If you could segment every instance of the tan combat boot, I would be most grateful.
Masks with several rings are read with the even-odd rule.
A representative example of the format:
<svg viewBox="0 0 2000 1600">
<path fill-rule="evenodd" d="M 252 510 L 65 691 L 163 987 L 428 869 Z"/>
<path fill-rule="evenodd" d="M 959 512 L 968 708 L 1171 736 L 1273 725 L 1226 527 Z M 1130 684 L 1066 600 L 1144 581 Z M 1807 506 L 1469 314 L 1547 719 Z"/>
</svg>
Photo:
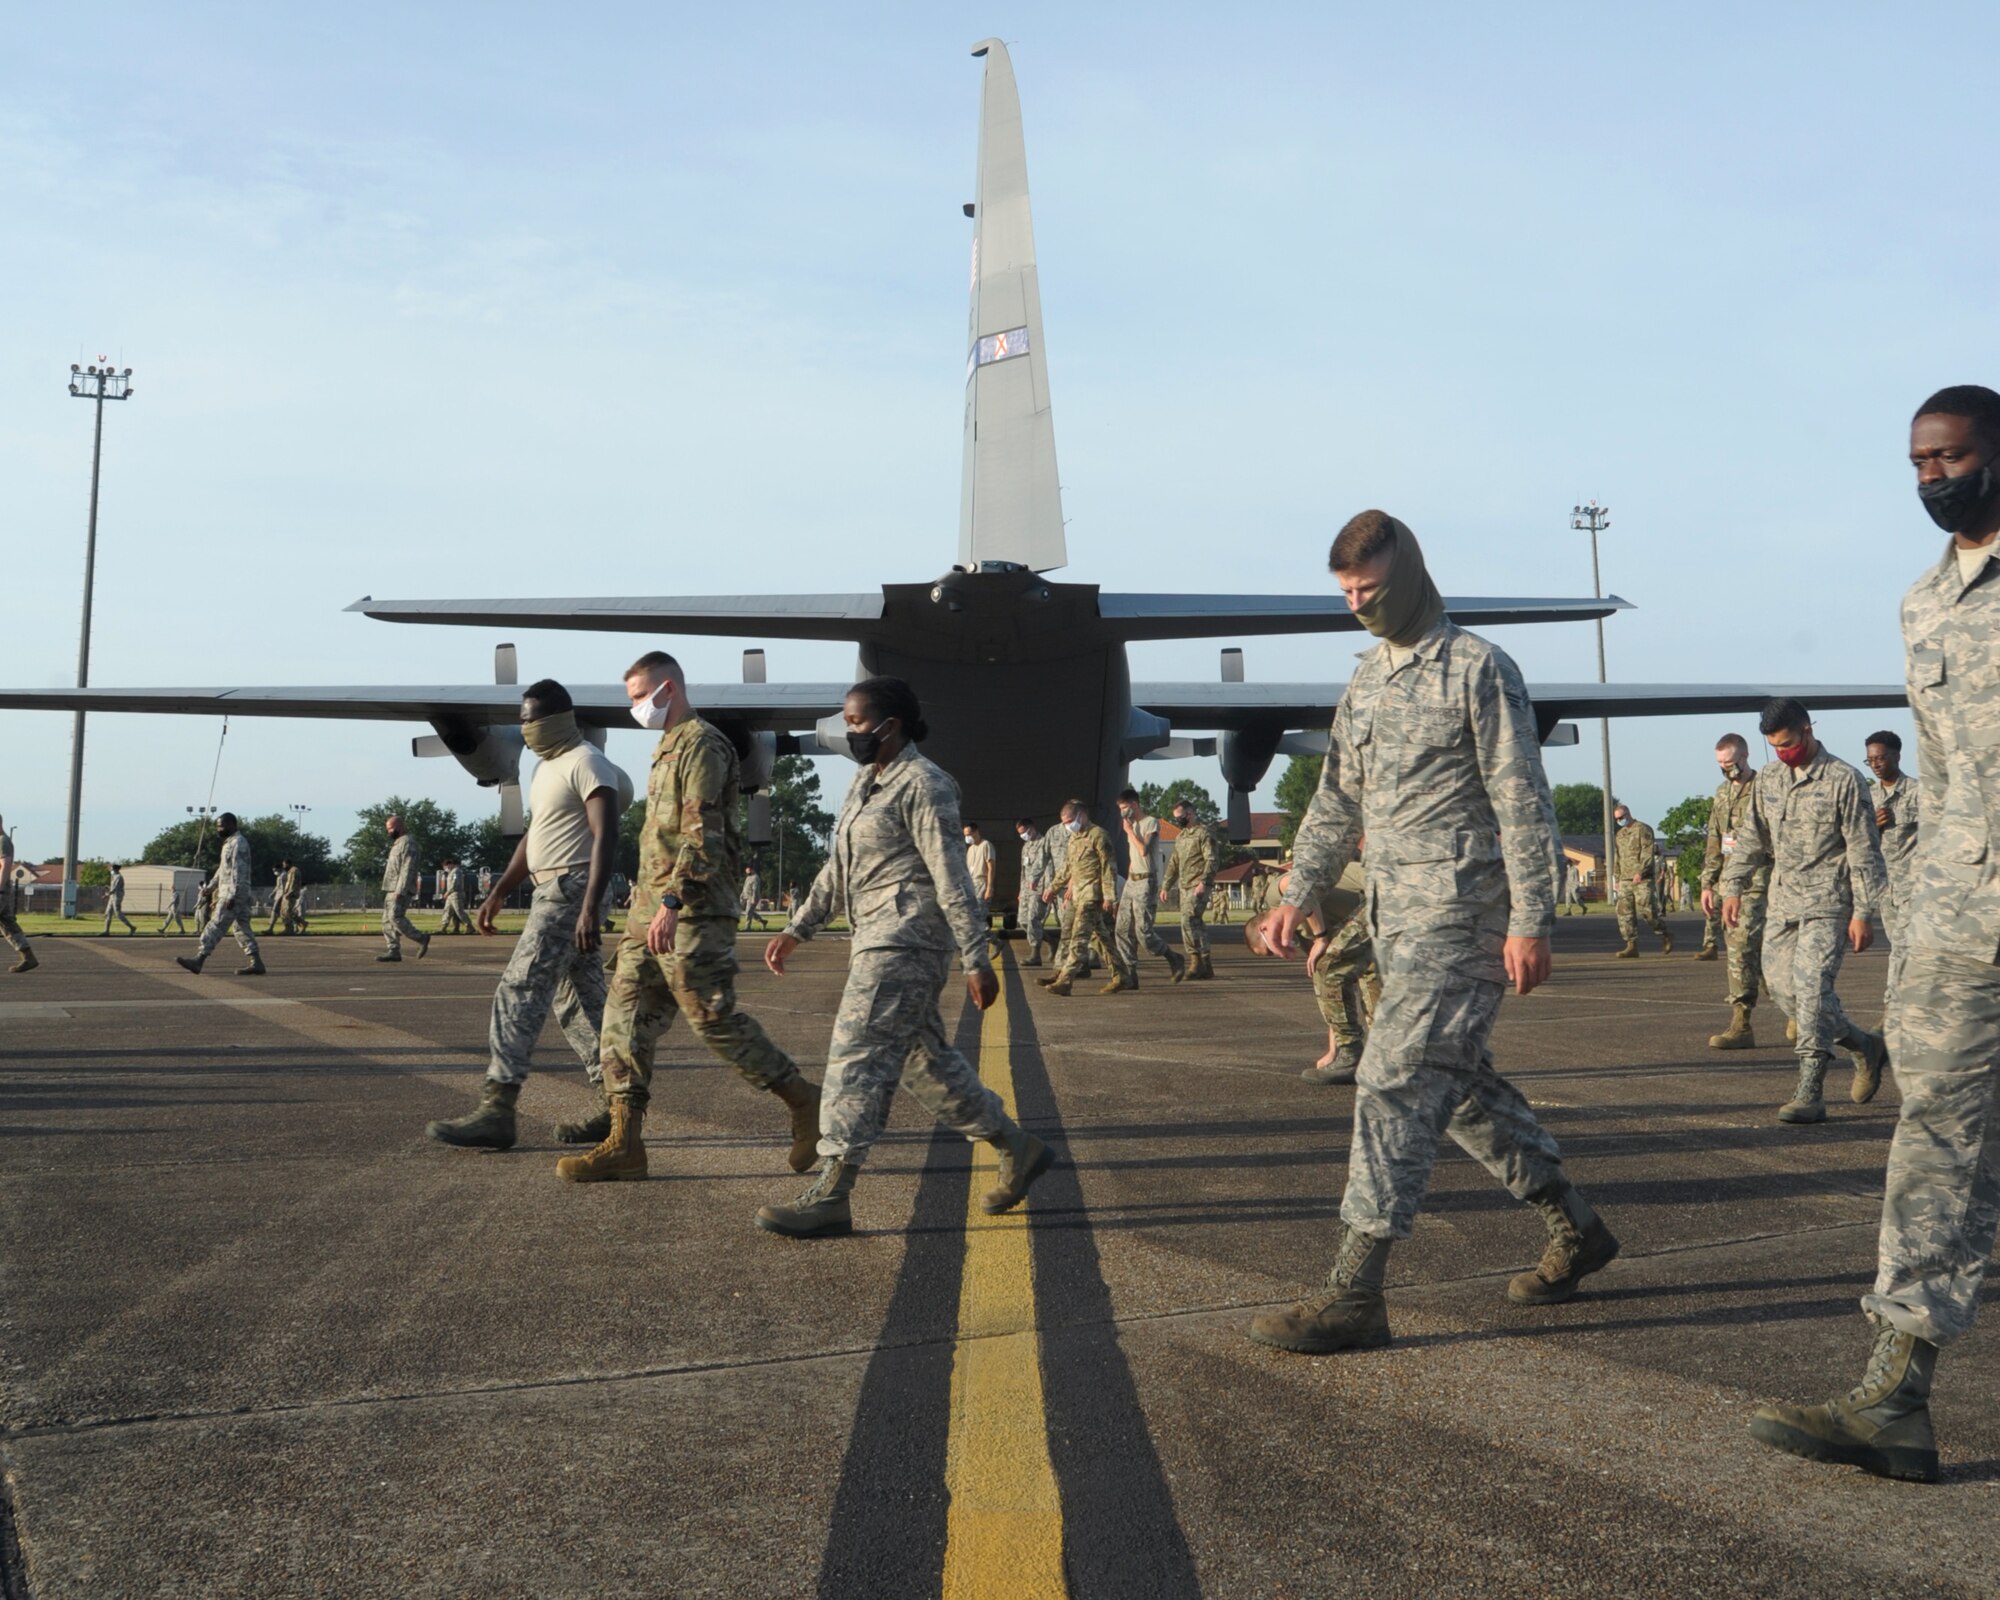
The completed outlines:
<svg viewBox="0 0 2000 1600">
<path fill-rule="evenodd" d="M 586 1155 L 560 1158 L 555 1169 L 559 1178 L 572 1182 L 590 1182 L 645 1179 L 647 1175 L 647 1156 L 641 1137 L 644 1108 L 624 1098 L 613 1098 L 610 1107 L 610 1127 L 605 1139 Z"/>
<path fill-rule="evenodd" d="M 1560 1191 L 1531 1196 L 1529 1202 L 1541 1213 L 1550 1240 L 1535 1270 L 1515 1276 L 1507 1287 L 1507 1298 L 1517 1304 L 1544 1305 L 1560 1303 L 1573 1297 L 1582 1278 L 1609 1264 L 1619 1254 L 1620 1243 L 1574 1188 L 1565 1187 Z"/>
<path fill-rule="evenodd" d="M 1794 1124 L 1815 1124 L 1825 1121 L 1826 1115 L 1823 1094 L 1823 1082 L 1829 1063 L 1823 1056 L 1801 1060 L 1798 1079 L 1792 1099 L 1778 1110 L 1778 1120 Z"/>
<path fill-rule="evenodd" d="M 1671 931 L 1663 930 L 1661 935 L 1663 955 L 1671 955 L 1675 947 L 1675 943 Z"/>
<path fill-rule="evenodd" d="M 1796 1044 L 1798 1038 L 1797 1019 L 1788 1017 L 1786 1025 L 1786 1038 L 1788 1043 Z"/>
<path fill-rule="evenodd" d="M 858 1165 L 831 1155 L 823 1160 L 816 1180 L 790 1205 L 769 1205 L 760 1209 L 754 1220 L 757 1228 L 787 1237 L 814 1237 L 851 1233 L 852 1225 L 849 1197 L 859 1172 Z"/>
<path fill-rule="evenodd" d="M 981 1209 L 988 1215 L 1004 1213 L 1018 1205 L 1036 1180 L 1053 1165 L 1054 1155 L 1043 1141 L 1016 1125 L 988 1139 L 1000 1152 L 998 1183 L 982 1196 Z"/>
<path fill-rule="evenodd" d="M 1887 1327 L 1880 1329 L 1861 1384 L 1844 1397 L 1811 1407 L 1763 1406 L 1756 1411 L 1748 1431 L 1761 1443 L 1807 1459 L 1854 1466 L 1878 1476 L 1928 1483 L 1939 1480 L 1939 1463 L 1928 1408 L 1938 1347 Z"/>
<path fill-rule="evenodd" d="M 790 1109 L 791 1146 L 788 1155 L 788 1164 L 795 1173 L 803 1173 L 812 1169 L 818 1160 L 819 1116 L 822 1089 L 794 1071 L 789 1077 L 772 1086 L 772 1090 Z"/>
<path fill-rule="evenodd" d="M 555 1123 L 552 1132 L 557 1141 L 567 1144 L 597 1144 L 609 1135 L 610 1127 L 610 1101 L 601 1081 L 594 1086 L 598 1096 L 599 1110 L 590 1117 L 579 1121 L 566 1121 Z"/>
<path fill-rule="evenodd" d="M 1728 1026 L 1723 1032 L 1709 1037 L 1708 1044 L 1710 1048 L 1720 1050 L 1735 1050 L 1756 1048 L 1750 1008 L 1740 1004 L 1732 1005 L 1732 1016 Z"/>
<path fill-rule="evenodd" d="M 1719 959 L 1720 952 L 1715 945 L 1705 945 L 1695 955 L 1693 959 L 1705 962 L 1711 962 Z"/>
<path fill-rule="evenodd" d="M 1628 940 L 1625 944 L 1616 954 L 1616 959 L 1635 959 L 1639 957 L 1640 953 L 1636 938 Z"/>
<path fill-rule="evenodd" d="M 1391 1240 L 1371 1238 L 1344 1226 L 1334 1265 L 1324 1291 L 1283 1311 L 1262 1313 L 1253 1319 L 1246 1333 L 1251 1340 L 1301 1354 L 1323 1354 L 1385 1346 L 1391 1338 L 1382 1286 Z"/>
<path fill-rule="evenodd" d="M 1062 981 L 1063 973 L 1059 968 L 1056 973 L 1047 977 L 1039 978 L 1035 981 L 1040 988 L 1052 988 L 1058 983 Z"/>
<path fill-rule="evenodd" d="M 1136 978 L 1113 977 L 1112 981 L 1100 986 L 1099 993 L 1107 995 L 1127 991 L 1136 991 L 1139 986 Z"/>
<path fill-rule="evenodd" d="M 1850 1090 L 1853 1103 L 1865 1104 L 1873 1099 L 1880 1087 L 1884 1071 L 1889 1063 L 1889 1055 L 1883 1035 L 1855 1028 L 1842 1043 L 1851 1046 L 1854 1062 L 1854 1074 Z"/>
<path fill-rule="evenodd" d="M 1048 980 L 1044 985 L 1049 994 L 1067 997 L 1072 995 L 1072 980 L 1068 974 L 1064 973 L 1052 980 Z"/>
</svg>

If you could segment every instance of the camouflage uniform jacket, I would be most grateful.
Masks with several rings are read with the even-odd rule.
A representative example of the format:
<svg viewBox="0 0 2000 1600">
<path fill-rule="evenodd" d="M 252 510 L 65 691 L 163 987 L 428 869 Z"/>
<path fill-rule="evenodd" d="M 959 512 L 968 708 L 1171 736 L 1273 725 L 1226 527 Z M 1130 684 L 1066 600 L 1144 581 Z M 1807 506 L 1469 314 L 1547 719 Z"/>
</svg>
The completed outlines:
<svg viewBox="0 0 2000 1600">
<path fill-rule="evenodd" d="M 1751 806 L 1755 777 L 1754 772 L 1742 782 L 1724 779 L 1715 792 L 1709 817 L 1700 882 L 1701 889 L 1713 891 L 1719 887 L 1723 869 L 1741 837 L 1745 818 Z M 1762 895 L 1768 892 L 1770 868 L 1762 865 L 1752 874 L 1743 892 L 1752 895 Z"/>
<path fill-rule="evenodd" d="M 1047 845 L 1048 874 L 1041 886 L 1045 890 L 1053 888 L 1061 880 L 1065 865 L 1071 836 L 1066 828 L 1059 823 L 1044 832 L 1043 841 Z"/>
<path fill-rule="evenodd" d="M 1020 880 L 1023 887 L 1038 894 L 1048 886 L 1055 873 L 1052 836 L 1046 833 L 1021 844 Z"/>
<path fill-rule="evenodd" d="M 1873 814 L 1860 773 L 1821 746 L 1806 765 L 1795 770 L 1773 760 L 1757 771 L 1736 848 L 1723 872 L 1720 885 L 1726 897 L 1742 894 L 1758 868 L 1770 866 L 1767 914 L 1772 926 L 1812 918 L 1867 918 L 1885 897 L 1886 880 Z"/>
<path fill-rule="evenodd" d="M 1636 876 L 1643 883 L 1652 881 L 1658 862 L 1656 835 L 1652 827 L 1634 818 L 1617 830 L 1614 847 L 1614 879 L 1616 889 L 1640 887 L 1632 882 Z"/>
<path fill-rule="evenodd" d="M 785 931 L 805 941 L 838 912 L 849 922 L 855 951 L 889 948 L 959 950 L 967 971 L 990 969 L 988 933 L 966 862 L 958 786 L 953 778 L 909 744 L 879 773 L 871 763 L 859 769 L 843 802 L 828 858 Z"/>
<path fill-rule="evenodd" d="M 1909 913 L 1909 942 L 1991 963 L 2000 947 L 2000 594 L 2000 572 L 1990 559 L 1969 585 L 1963 581 L 1949 540 L 1939 563 L 1919 578 L 1904 597 L 1902 616 L 1908 697 L 1915 718 L 1926 791 Z"/>
<path fill-rule="evenodd" d="M 415 856 L 415 845 L 411 836 L 406 833 L 394 839 L 387 858 L 381 885 L 385 894 L 392 897 L 414 896 L 418 887 L 418 871 Z"/>
<path fill-rule="evenodd" d="M 1100 904 L 1117 899 L 1117 886 L 1112 864 L 1109 837 L 1101 826 L 1090 824 L 1080 833 L 1070 836 L 1063 862 L 1056 873 L 1051 887 L 1058 893 L 1067 886 L 1077 901 Z"/>
<path fill-rule="evenodd" d="M 1421 939 L 1431 957 L 1476 980 L 1504 983 L 1503 948 L 1507 937 L 1547 937 L 1552 931 L 1557 826 L 1532 706 L 1518 669 L 1505 652 L 1443 619 L 1407 651 L 1380 644 L 1363 653 L 1334 717 L 1321 781 L 1298 832 L 1286 903 L 1309 910 L 1337 880 L 1364 832 L 1368 842 L 1368 884 L 1374 924 L 1382 933 Z"/>
<path fill-rule="evenodd" d="M 248 839 L 239 831 L 223 842 L 218 865 L 213 881 L 215 892 L 214 903 L 219 906 L 247 899 L 250 893 L 252 878 L 252 857 Z"/>
<path fill-rule="evenodd" d="M 299 870 L 295 865 L 287 868 L 280 881 L 278 893 L 287 897 L 295 897 L 300 893 L 301 883 Z"/>
<path fill-rule="evenodd" d="M 1874 809 L 1888 808 L 1892 814 L 1890 826 L 1879 834 L 1885 866 L 1892 877 L 1901 882 L 1914 867 L 1922 806 L 1917 780 L 1905 773 L 1897 782 L 1893 795 L 1878 779 L 1869 781 L 1869 805 Z"/>
<path fill-rule="evenodd" d="M 677 896 L 689 917 L 740 918 L 739 890 L 744 849 L 739 799 L 740 763 L 734 747 L 721 731 L 698 716 L 690 716 L 662 735 L 650 771 L 645 819 L 641 830 L 639 871 L 631 899 L 631 918 L 649 922 L 667 892 Z"/>
<path fill-rule="evenodd" d="M 1178 833 L 1163 879 L 1162 892 L 1172 889 L 1178 881 L 1184 892 L 1192 895 L 1214 875 L 1217 851 L 1214 838 L 1207 825 L 1197 819 Z"/>
</svg>

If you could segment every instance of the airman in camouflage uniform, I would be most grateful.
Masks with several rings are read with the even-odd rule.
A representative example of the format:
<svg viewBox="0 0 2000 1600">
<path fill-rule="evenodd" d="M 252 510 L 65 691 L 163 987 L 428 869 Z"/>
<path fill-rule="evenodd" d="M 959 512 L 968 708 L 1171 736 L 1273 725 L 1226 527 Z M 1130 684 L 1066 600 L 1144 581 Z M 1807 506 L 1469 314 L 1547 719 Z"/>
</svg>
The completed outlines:
<svg viewBox="0 0 2000 1600">
<path fill-rule="evenodd" d="M 1709 1037 L 1709 1047 L 1717 1049 L 1754 1049 L 1753 1013 L 1761 991 L 1762 957 L 1770 868 L 1764 865 L 1751 874 L 1742 885 L 1738 925 L 1724 930 L 1731 1021 L 1723 1032 Z M 1711 802 L 1700 882 L 1703 914 L 1719 923 L 1722 917 L 1721 877 L 1725 866 L 1736 849 L 1752 801 L 1755 770 L 1749 766 L 1749 744 L 1740 734 L 1725 734 L 1714 750 L 1724 776 Z"/>
<path fill-rule="evenodd" d="M 1043 982 L 1052 994 L 1069 996 L 1074 979 L 1086 973 L 1085 953 L 1094 941 L 1115 973 L 1116 987 L 1137 987 L 1136 972 L 1127 972 L 1119 952 L 1112 945 L 1109 918 L 1116 905 L 1116 886 L 1109 839 L 1103 829 L 1091 823 L 1082 802 L 1072 800 L 1065 808 L 1065 825 L 1071 833 L 1062 864 L 1046 893 L 1051 898 L 1068 890 L 1073 918 L 1064 960 L 1054 978 Z"/>
<path fill-rule="evenodd" d="M 1354 1083 L 1365 1047 L 1367 1032 L 1380 999 L 1381 981 L 1375 966 L 1372 929 L 1368 915 L 1365 871 L 1358 860 L 1345 867 L 1334 889 L 1321 896 L 1312 921 L 1318 933 L 1308 959 L 1316 1003 L 1329 1028 L 1330 1047 L 1326 1058 L 1300 1073 L 1305 1080 L 1324 1085 Z M 1280 893 L 1290 886 L 1281 880 Z"/>
<path fill-rule="evenodd" d="M 1885 1017 L 1894 1010 L 1907 940 L 1907 928 L 1916 868 L 1916 851 L 1922 805 L 1918 781 L 1900 769 L 1901 739 L 1893 731 L 1883 730 L 1868 736 L 1865 759 L 1875 779 L 1869 784 L 1870 802 L 1874 806 L 1887 879 L 1887 892 L 1881 907 L 1883 923 L 1891 943 L 1888 980 L 1885 996 Z"/>
<path fill-rule="evenodd" d="M 17 959 L 10 970 L 15 973 L 23 973 L 35 969 L 40 963 L 15 917 L 16 889 L 14 881 L 15 857 L 12 836 L 0 826 L 0 938 L 16 953 Z"/>
<path fill-rule="evenodd" d="M 1355 615 L 1384 641 L 1362 655 L 1334 718 L 1321 782 L 1296 836 L 1291 880 L 1271 924 L 1279 954 L 1367 839 L 1369 908 L 1383 990 L 1360 1065 L 1340 1243 L 1324 1294 L 1252 1321 L 1251 1338 L 1305 1354 L 1379 1346 L 1391 1337 L 1382 1287 L 1390 1243 L 1411 1235 L 1442 1134 L 1448 1134 L 1517 1197 L 1540 1211 L 1550 1240 L 1539 1267 L 1510 1281 L 1507 1294 L 1518 1303 L 1554 1304 L 1617 1254 L 1618 1242 L 1568 1180 L 1559 1150 L 1521 1094 L 1495 1071 L 1488 1042 L 1508 979 L 1524 994 L 1547 978 L 1557 826 L 1533 709 L 1517 667 L 1504 652 L 1450 622 L 1409 529 L 1378 511 L 1351 520 L 1335 541 L 1331 562 Z"/>
<path fill-rule="evenodd" d="M 222 840 L 219 863 L 209 885 L 214 913 L 207 922 L 194 957 L 176 957 L 176 963 L 192 973 L 198 973 L 225 933 L 232 931 L 251 964 L 236 971 L 239 976 L 263 975 L 266 971 L 249 917 L 252 894 L 252 855 L 248 840 L 241 834 L 234 814 L 224 813 L 217 818 L 217 828 Z"/>
<path fill-rule="evenodd" d="M 1160 890 L 1162 904 L 1178 886 L 1182 935 L 1187 964 L 1184 976 L 1192 981 L 1214 978 L 1205 918 L 1214 884 L 1217 854 L 1214 835 L 1184 802 L 1175 808 L 1174 819 L 1179 830 Z"/>
<path fill-rule="evenodd" d="M 1025 968 L 1042 966 L 1042 946 L 1045 939 L 1048 907 L 1042 895 L 1054 876 L 1053 840 L 1028 817 L 1017 822 L 1017 836 L 1021 845 L 1020 883 L 1017 906 L 1017 920 L 1023 932 L 1028 953 L 1022 964 Z"/>
<path fill-rule="evenodd" d="M 939 999 L 957 951 L 973 1002 L 984 1010 L 997 996 L 983 901 L 966 865 L 957 783 L 916 748 L 927 731 L 914 696 L 901 680 L 877 677 L 854 686 L 845 700 L 846 721 L 864 740 L 854 751 L 862 763 L 843 802 L 827 861 L 785 929 L 766 949 L 766 963 L 782 977 L 788 955 L 836 915 L 844 915 L 852 930 L 849 974 L 834 1024 L 820 1109 L 820 1173 L 795 1204 L 763 1207 L 755 1220 L 766 1231 L 794 1237 L 849 1231 L 849 1197 L 863 1161 L 882 1131 L 892 1093 L 902 1079 L 942 1126 L 1001 1150 L 1001 1184 L 981 1202 L 988 1214 L 1012 1209 L 1052 1159 L 1043 1142 L 1022 1130 L 946 1034 Z"/>
<path fill-rule="evenodd" d="M 674 658 L 655 651 L 637 661 L 624 680 L 637 710 L 666 708 L 668 722 L 652 762 L 637 877 L 604 1008 L 600 1054 L 613 1123 L 604 1141 L 587 1155 L 559 1160 L 558 1175 L 572 1182 L 646 1177 L 646 1151 L 639 1134 L 649 1096 L 656 1042 L 682 1012 L 696 1036 L 749 1084 L 777 1095 L 792 1110 L 792 1166 L 801 1172 L 812 1164 L 810 1136 L 817 1132 L 819 1091 L 736 1001 L 738 897 L 744 851 L 739 758 L 727 736 L 700 717 L 686 700 L 685 681 Z"/>
<path fill-rule="evenodd" d="M 1614 807 L 1615 837 L 1613 874 L 1617 923 L 1624 945 L 1617 954 L 1621 958 L 1637 958 L 1640 953 L 1637 940 L 1638 924 L 1642 919 L 1661 939 L 1663 955 L 1672 953 L 1673 939 L 1660 914 L 1654 886 L 1659 860 L 1655 834 L 1651 826 L 1633 818 L 1628 808 L 1621 803 Z"/>
<path fill-rule="evenodd" d="M 1847 944 L 1859 952 L 1869 944 L 1868 920 L 1887 888 L 1872 810 L 1860 775 L 1817 743 L 1804 707 L 1791 700 L 1773 700 L 1759 724 L 1780 757 L 1757 772 L 1734 850 L 1721 874 L 1725 923 L 1741 923 L 1741 897 L 1759 868 L 1770 867 L 1762 972 L 1770 993 L 1797 1025 L 1798 1083 L 1792 1098 L 1777 1114 L 1786 1123 L 1824 1121 L 1823 1080 L 1836 1045 L 1856 1053 L 1852 1098 L 1863 1104 L 1876 1093 L 1887 1055 L 1881 1036 L 1861 1030 L 1847 1018 L 1834 988 Z"/>
<path fill-rule="evenodd" d="M 409 919 L 408 910 L 419 889 L 419 873 L 414 841 L 398 816 L 385 818 L 385 827 L 394 839 L 386 860 L 381 885 L 384 897 L 381 923 L 386 950 L 375 958 L 379 962 L 401 962 L 401 941 L 406 937 L 418 943 L 418 960 L 428 953 L 430 936 L 417 929 Z"/>
<path fill-rule="evenodd" d="M 1928 512 L 1954 538 L 1905 595 L 1901 616 L 1907 684 L 1925 783 L 1924 818 L 1905 921 L 1912 956 L 1902 972 L 1889 1027 L 1902 1101 L 1888 1156 L 1876 1280 L 1862 1304 L 1876 1334 L 1862 1382 L 1845 1396 L 1807 1407 L 1761 1407 L 1750 1429 L 1761 1442 L 1809 1458 L 1855 1465 L 1878 1475 L 1934 1482 L 1940 1469 L 1928 1405 L 1939 1348 L 1965 1336 L 1974 1321 L 2000 1215 L 2000 964 L 2000 568 L 2000 499 L 1993 469 L 2000 460 L 2000 392 L 1969 385 L 1942 390 L 1923 405 L 1912 425 L 1910 454 Z"/>
<path fill-rule="evenodd" d="M 440 932 L 447 934 L 458 932 L 469 934 L 474 931 L 471 918 L 467 915 L 464 903 L 465 873 L 455 860 L 445 866 L 442 876 L 443 918 Z"/>
<path fill-rule="evenodd" d="M 1120 795 L 1119 810 L 1127 847 L 1127 874 L 1117 902 L 1115 941 L 1121 973 L 1103 992 L 1136 987 L 1140 949 L 1164 959 L 1172 977 L 1178 978 L 1184 970 L 1184 962 L 1155 928 L 1157 905 L 1153 889 L 1153 861 L 1159 830 L 1158 821 L 1146 813 L 1136 791 L 1129 788 Z"/>
</svg>

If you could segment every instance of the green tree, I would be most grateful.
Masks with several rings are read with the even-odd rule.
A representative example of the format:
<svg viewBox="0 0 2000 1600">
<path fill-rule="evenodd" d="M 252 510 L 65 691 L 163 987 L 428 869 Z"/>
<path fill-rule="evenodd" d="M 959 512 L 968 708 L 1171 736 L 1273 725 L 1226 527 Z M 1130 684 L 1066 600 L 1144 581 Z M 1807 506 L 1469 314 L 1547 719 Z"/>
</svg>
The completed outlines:
<svg viewBox="0 0 2000 1600">
<path fill-rule="evenodd" d="M 107 886 L 110 878 L 109 863 L 99 858 L 86 858 L 79 863 L 77 879 L 80 886 Z"/>
<path fill-rule="evenodd" d="M 1664 815 L 1658 830 L 1661 847 L 1668 852 L 1679 851 L 1677 871 L 1682 882 L 1691 888 L 1699 885 L 1709 819 L 1713 801 L 1712 796 L 1689 796 L 1674 806 Z"/>
<path fill-rule="evenodd" d="M 287 858 L 299 864 L 302 880 L 308 883 L 332 881 L 338 871 L 328 839 L 306 832 L 291 818 L 280 814 L 242 820 L 240 829 L 251 847 L 254 881 L 260 885 L 274 881 L 276 861 Z M 193 866 L 212 872 L 219 855 L 219 840 L 212 819 L 194 818 L 165 828 L 148 843 L 139 859 L 145 863 Z"/>
<path fill-rule="evenodd" d="M 1586 783 L 1569 783 L 1554 786 L 1553 795 L 1559 832 L 1565 835 L 1601 836 L 1603 831 L 1603 816 L 1602 789 L 1598 785 Z"/>
<path fill-rule="evenodd" d="M 620 818 L 619 842 L 615 862 L 615 870 L 624 873 L 628 880 L 636 880 L 639 862 L 640 840 L 646 809 L 646 802 L 640 799 L 628 807 Z"/>
<path fill-rule="evenodd" d="M 771 844 L 752 848 L 749 853 L 757 865 L 768 895 L 776 900 L 786 886 L 795 885 L 803 892 L 823 867 L 835 817 L 823 806 L 821 778 L 812 761 L 802 756 L 780 756 L 774 764 L 771 792 Z"/>
<path fill-rule="evenodd" d="M 467 860 L 478 830 L 461 824 L 455 813 L 427 799 L 413 800 L 395 796 L 360 810 L 360 825 L 348 841 L 344 864 L 349 880 L 366 884 L 379 883 L 391 842 L 385 828 L 386 818 L 391 814 L 400 816 L 415 845 L 420 870 L 431 871 L 448 855 Z"/>
<path fill-rule="evenodd" d="M 517 840 L 503 832 L 497 811 L 464 826 L 460 851 L 461 864 L 474 874 L 483 867 L 491 870 L 497 878 L 504 871 L 512 856 Z"/>
<path fill-rule="evenodd" d="M 1293 756 L 1276 787 L 1276 801 L 1283 818 L 1280 828 L 1280 841 L 1287 851 L 1292 847 L 1296 834 L 1321 780 L 1324 764 L 1324 756 Z"/>
</svg>

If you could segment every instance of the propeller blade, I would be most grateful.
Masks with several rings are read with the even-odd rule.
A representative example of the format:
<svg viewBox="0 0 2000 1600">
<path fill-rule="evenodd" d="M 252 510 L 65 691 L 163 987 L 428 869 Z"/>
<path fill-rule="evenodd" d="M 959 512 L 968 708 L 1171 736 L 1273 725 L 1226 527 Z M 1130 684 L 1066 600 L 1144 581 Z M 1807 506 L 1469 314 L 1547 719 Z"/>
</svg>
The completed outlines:
<svg viewBox="0 0 2000 1600">
<path fill-rule="evenodd" d="M 513 685 L 518 683 L 518 664 L 516 647 L 511 643 L 504 643 L 496 646 L 494 660 L 494 682 L 500 685 Z"/>
<path fill-rule="evenodd" d="M 509 837 L 518 837 L 525 832 L 526 820 L 521 788 L 518 783 L 507 783 L 500 786 L 500 827 L 503 834 Z"/>
<path fill-rule="evenodd" d="M 742 658 L 742 681 L 747 684 L 761 684 L 767 682 L 765 651 L 761 648 L 752 648 L 744 650 Z"/>
<path fill-rule="evenodd" d="M 447 756 L 452 753 L 441 737 L 434 734 L 412 738 L 412 755 L 418 758 L 433 758 Z"/>
<path fill-rule="evenodd" d="M 763 846 L 772 843 L 772 815 L 771 798 L 768 792 L 756 792 L 749 796 L 746 828 L 747 842 L 754 846 Z"/>
<path fill-rule="evenodd" d="M 1244 653 L 1240 647 L 1224 647 L 1220 653 L 1220 681 L 1224 683 L 1241 683 L 1245 682 Z"/>
<path fill-rule="evenodd" d="M 1251 837 L 1250 792 L 1232 788 L 1228 790 L 1227 821 L 1227 831 L 1229 840 L 1234 843 L 1247 844 Z"/>
</svg>

